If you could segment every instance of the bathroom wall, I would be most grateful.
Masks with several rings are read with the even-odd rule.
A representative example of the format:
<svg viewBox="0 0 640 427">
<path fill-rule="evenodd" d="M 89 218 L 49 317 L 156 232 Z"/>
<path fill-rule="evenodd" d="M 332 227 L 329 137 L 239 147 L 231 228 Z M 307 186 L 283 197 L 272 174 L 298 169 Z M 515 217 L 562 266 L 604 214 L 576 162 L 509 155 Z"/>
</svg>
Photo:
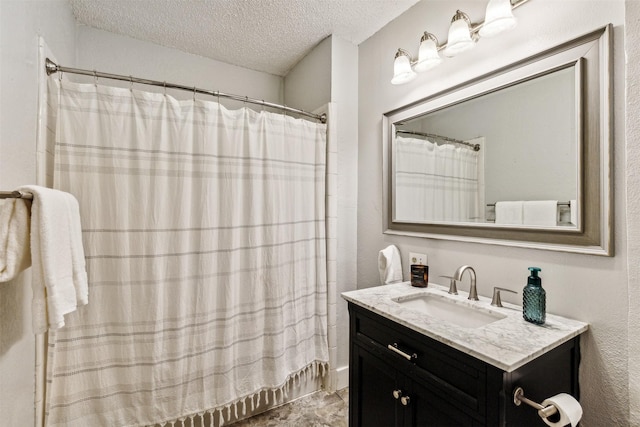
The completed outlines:
<svg viewBox="0 0 640 427">
<path fill-rule="evenodd" d="M 283 82 L 281 77 L 232 65 L 151 43 L 88 27 L 80 24 L 77 30 L 77 47 L 76 64 L 77 68 L 94 69 L 101 71 L 181 84 L 253 98 L 278 103 L 283 101 Z M 180 99 L 190 98 L 194 95 L 186 91 L 168 90 L 169 94 Z M 230 108 L 241 108 L 243 102 L 220 99 L 221 103 Z M 134 88 L 149 91 L 163 92 L 163 87 L 142 86 L 134 84 Z M 129 87 L 129 83 L 110 80 L 104 84 Z M 74 80 L 93 81 L 92 77 L 73 76 Z M 214 99 L 207 95 L 196 95 L 200 99 Z M 259 110 L 262 106 L 249 104 L 247 106 Z"/>
<path fill-rule="evenodd" d="M 0 4 L 0 112 L 0 189 L 9 190 L 24 184 L 36 183 L 36 142 L 38 87 L 38 76 L 41 71 L 38 65 L 38 35 L 42 35 L 61 61 L 73 65 L 75 50 L 75 23 L 69 6 L 66 1 L 51 0 L 47 2 L 2 0 Z M 31 326 L 31 303 L 30 274 L 28 270 L 12 282 L 0 283 L 0 424 L 11 426 L 29 426 L 34 424 L 34 381 L 35 341 Z"/>
<path fill-rule="evenodd" d="M 358 149 L 358 47 L 345 40 L 332 36 L 331 83 L 331 100 L 337 104 L 338 144 L 337 160 L 338 166 L 338 175 L 337 262 L 336 311 L 337 339 L 337 372 L 335 388 L 340 389 L 348 385 L 349 342 L 348 330 L 349 326 L 348 310 L 339 295 L 343 292 L 356 289 L 357 279 L 356 255 L 357 251 L 357 231 Z"/>
<path fill-rule="evenodd" d="M 288 72 L 284 79 L 284 104 L 307 111 L 313 111 L 327 104 L 331 99 L 331 69 L 332 37 L 327 37 L 316 46 Z"/>
<path fill-rule="evenodd" d="M 637 332 L 640 328 L 640 262 L 640 220 L 640 175 L 638 165 L 640 165 L 640 147 L 637 142 L 640 138 L 640 2 L 634 1 L 626 1 L 626 26 L 625 30 L 627 95 L 626 104 L 626 145 L 627 213 L 628 256 L 627 260 L 629 272 L 629 319 L 628 323 L 629 339 L 629 388 L 630 416 L 629 425 L 640 426 L 640 356 L 640 340 Z"/>
<path fill-rule="evenodd" d="M 629 323 L 637 325 L 637 312 L 630 318 L 630 302 L 638 302 L 637 280 L 632 284 L 627 282 L 627 264 L 637 264 L 638 249 L 631 260 L 627 254 L 627 230 L 625 172 L 625 91 L 624 46 L 625 2 L 621 0 L 534 0 L 515 10 L 520 24 L 514 30 L 496 38 L 480 40 L 475 49 L 443 62 L 438 68 L 417 77 L 414 81 L 402 86 L 390 85 L 394 55 L 399 46 L 416 55 L 421 34 L 427 29 L 441 39 L 446 39 L 449 22 L 457 8 L 467 12 L 475 22 L 483 19 L 486 2 L 459 0 L 455 2 L 422 1 L 359 46 L 358 255 L 358 288 L 378 285 L 377 252 L 389 244 L 397 244 L 403 256 L 403 269 L 408 279 L 408 251 L 428 253 L 431 281 L 444 284 L 438 276 L 452 273 L 461 264 L 470 264 L 476 268 L 479 294 L 490 296 L 493 286 L 502 286 L 520 292 L 525 283 L 529 266 L 541 266 L 543 283 L 547 291 L 547 311 L 589 322 L 592 328 L 582 338 L 581 401 L 585 411 L 582 426 L 591 427 L 610 425 L 629 425 L 630 380 L 637 384 L 638 362 L 631 362 L 630 346 L 638 348 L 637 333 L 631 333 Z M 608 23 L 614 23 L 614 85 L 615 149 L 614 168 L 616 257 L 605 257 L 387 235 L 383 234 L 382 213 L 382 152 L 381 118 L 384 113 L 596 29 Z M 521 293 L 517 296 L 505 295 L 507 301 L 520 304 Z M 459 287 L 466 291 L 468 278 Z M 628 370 L 630 363 L 635 366 L 635 374 Z"/>
</svg>

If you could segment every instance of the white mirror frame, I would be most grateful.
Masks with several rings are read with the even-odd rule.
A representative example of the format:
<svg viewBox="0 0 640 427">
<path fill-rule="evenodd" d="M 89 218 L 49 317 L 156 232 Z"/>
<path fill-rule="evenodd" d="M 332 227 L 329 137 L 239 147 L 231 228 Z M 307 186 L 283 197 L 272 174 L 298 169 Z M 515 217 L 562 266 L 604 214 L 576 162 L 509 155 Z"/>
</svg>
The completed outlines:
<svg viewBox="0 0 640 427">
<path fill-rule="evenodd" d="M 508 66 L 469 81 L 383 115 L 383 233 L 410 236 L 530 248 L 608 256 L 614 256 L 613 229 L 613 157 L 612 98 L 613 94 L 612 69 L 612 24 L 593 32 Z M 571 66 L 576 66 L 578 102 L 582 104 L 578 129 L 579 155 L 578 203 L 580 207 L 580 226 L 566 230 L 561 228 L 533 228 L 498 226 L 494 224 L 468 223 L 411 223 L 394 220 L 393 203 L 393 139 L 396 123 L 510 86 L 537 76 Z"/>
</svg>

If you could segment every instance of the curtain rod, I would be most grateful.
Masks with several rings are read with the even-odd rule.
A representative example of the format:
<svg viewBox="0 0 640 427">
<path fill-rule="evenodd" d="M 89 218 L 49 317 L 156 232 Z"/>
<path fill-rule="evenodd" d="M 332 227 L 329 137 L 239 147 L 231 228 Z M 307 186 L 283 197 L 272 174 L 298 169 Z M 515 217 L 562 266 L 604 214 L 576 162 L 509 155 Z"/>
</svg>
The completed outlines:
<svg viewBox="0 0 640 427">
<path fill-rule="evenodd" d="M 132 83 L 136 83 L 173 89 L 178 89 L 203 94 L 245 102 L 264 106 L 274 108 L 312 118 L 318 120 L 322 123 L 326 123 L 326 114 L 320 115 L 302 110 L 261 100 L 215 91 L 209 90 L 172 83 L 165 82 L 128 76 L 95 71 L 91 70 L 79 69 L 61 66 L 46 58 L 45 67 L 47 75 L 51 75 L 57 72 L 92 76 L 95 78 L 102 78 L 125 81 Z"/>
<path fill-rule="evenodd" d="M 450 142 L 454 143 L 461 144 L 471 147 L 475 152 L 480 150 L 480 144 L 474 144 L 464 141 L 448 137 L 435 134 L 426 133 L 399 129 L 395 131 L 398 133 L 403 133 L 413 135 L 423 136 L 427 137 L 438 138 Z"/>
</svg>

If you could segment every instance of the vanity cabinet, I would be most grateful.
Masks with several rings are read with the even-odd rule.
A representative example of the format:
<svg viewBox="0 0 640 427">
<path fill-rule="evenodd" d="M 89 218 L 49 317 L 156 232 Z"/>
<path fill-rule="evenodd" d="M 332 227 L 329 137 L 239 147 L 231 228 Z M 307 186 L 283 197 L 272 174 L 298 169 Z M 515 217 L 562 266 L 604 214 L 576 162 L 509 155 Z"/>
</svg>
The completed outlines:
<svg viewBox="0 0 640 427">
<path fill-rule="evenodd" d="M 513 389 L 522 386 L 528 398 L 539 401 L 563 391 L 578 397 L 579 337 L 575 337 L 511 372 L 507 372 L 350 302 L 349 304 L 350 318 L 349 427 L 436 426 L 515 426 L 520 427 L 545 425 L 534 409 L 526 405 L 516 406 L 513 402 Z"/>
</svg>

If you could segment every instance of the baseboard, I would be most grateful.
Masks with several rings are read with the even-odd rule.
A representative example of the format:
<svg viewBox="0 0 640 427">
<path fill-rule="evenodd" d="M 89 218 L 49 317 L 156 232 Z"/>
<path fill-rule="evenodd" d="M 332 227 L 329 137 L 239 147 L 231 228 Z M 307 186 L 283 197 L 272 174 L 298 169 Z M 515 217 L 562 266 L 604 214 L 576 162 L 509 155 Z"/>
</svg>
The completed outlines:
<svg viewBox="0 0 640 427">
<path fill-rule="evenodd" d="M 336 369 L 336 390 L 340 390 L 349 386 L 349 368 L 348 366 L 344 366 Z"/>
</svg>

